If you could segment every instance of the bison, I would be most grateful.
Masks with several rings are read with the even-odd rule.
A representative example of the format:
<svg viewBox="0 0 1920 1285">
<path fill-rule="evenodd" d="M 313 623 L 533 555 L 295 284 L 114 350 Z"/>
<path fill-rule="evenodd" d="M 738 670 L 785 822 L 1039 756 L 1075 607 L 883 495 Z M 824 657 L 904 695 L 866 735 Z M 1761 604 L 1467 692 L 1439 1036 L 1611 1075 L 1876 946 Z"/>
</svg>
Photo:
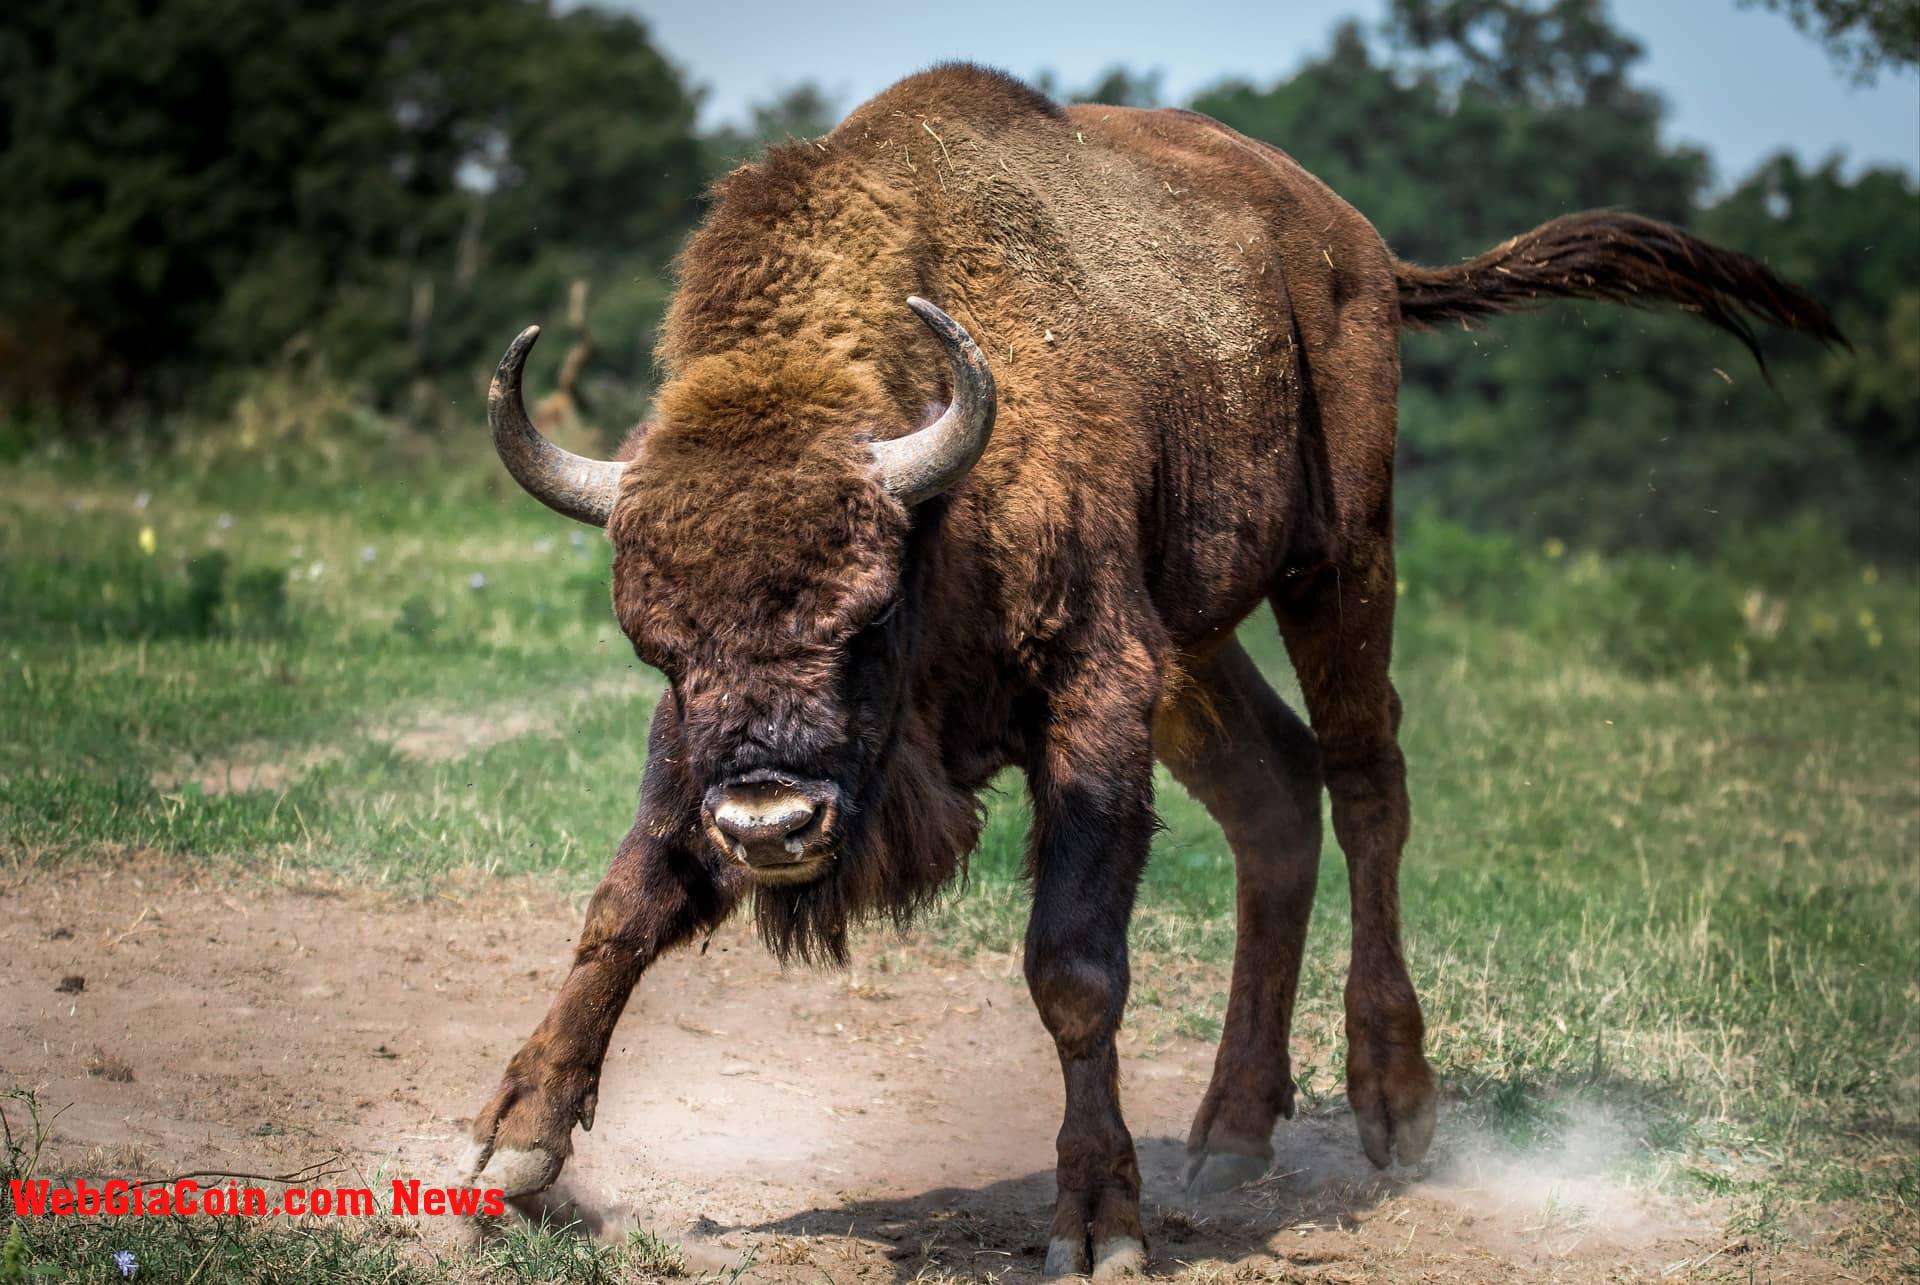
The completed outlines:
<svg viewBox="0 0 1920 1285">
<path fill-rule="evenodd" d="M 489 419 L 499 455 L 524 489 L 562 514 L 607 530 L 615 614 L 639 656 L 670 684 L 652 719 L 637 817 L 589 905 L 569 976 L 474 1123 L 467 1172 L 516 1196 L 548 1187 L 594 1116 L 603 1057 L 628 995 L 651 962 L 750 903 L 760 936 L 781 958 L 844 961 L 850 925 L 878 915 L 904 922 L 961 872 L 981 826 L 980 793 L 1003 767 L 1022 769 L 1033 799 L 1024 975 L 1059 1057 L 1066 1090 L 1046 1270 L 1113 1273 L 1143 1262 L 1140 1171 L 1119 1100 L 1115 1038 L 1129 986 L 1126 928 L 1153 831 L 1155 757 L 1218 819 L 1237 862 L 1237 943 L 1224 1034 L 1188 1139 L 1188 1185 L 1207 1191 L 1243 1182 L 1269 1166 L 1277 1118 L 1294 1113 L 1288 1032 L 1319 860 L 1323 789 L 1350 873 L 1353 941 L 1345 998 L 1348 1100 L 1372 1163 L 1419 1160 L 1434 1131 L 1436 1086 L 1401 939 L 1397 871 L 1410 820 L 1390 663 L 1395 597 L 1392 488 L 1401 330 L 1527 309 L 1556 296 L 1677 305 L 1753 344 L 1755 321 L 1839 339 L 1822 305 L 1754 260 L 1629 213 L 1561 217 L 1453 268 L 1397 262 L 1367 220 L 1283 153 L 1192 112 L 1058 105 L 1012 78 L 970 65 L 946 65 L 896 83 L 821 139 L 790 142 L 720 180 L 706 221 L 688 238 L 656 355 L 665 377 L 653 413 L 610 462 L 576 457 L 538 435 L 522 407 L 522 368 L 537 327 L 509 347 L 490 390 Z M 1235 640 L 1236 625 L 1269 602 L 1305 697 L 1306 722 L 1284 705 Z"/>
</svg>

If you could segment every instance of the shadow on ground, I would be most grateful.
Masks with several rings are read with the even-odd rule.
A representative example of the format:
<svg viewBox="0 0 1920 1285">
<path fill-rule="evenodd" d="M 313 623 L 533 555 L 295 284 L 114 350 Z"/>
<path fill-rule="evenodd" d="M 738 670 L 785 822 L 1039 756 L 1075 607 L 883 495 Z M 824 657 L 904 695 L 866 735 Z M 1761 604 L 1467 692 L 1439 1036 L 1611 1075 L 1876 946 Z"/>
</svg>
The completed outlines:
<svg viewBox="0 0 1920 1285">
<path fill-rule="evenodd" d="M 913 1195 L 828 1202 L 774 1220 L 730 1226 L 715 1224 L 693 1228 L 695 1242 L 738 1234 L 772 1237 L 757 1262 L 777 1277 L 782 1266 L 833 1271 L 836 1261 L 886 1262 L 896 1282 L 920 1281 L 940 1272 L 1017 1279 L 1040 1275 L 1054 1190 L 1051 1170 L 976 1186 L 944 1186 Z M 1284 1159 L 1267 1178 L 1234 1192 L 1189 1200 L 1178 1185 L 1185 1160 L 1184 1140 L 1163 1136 L 1136 1140 L 1146 1188 L 1142 1210 L 1150 1245 L 1152 1275 L 1171 1275 L 1197 1264 L 1266 1258 L 1309 1267 L 1324 1256 L 1291 1257 L 1273 1245 L 1283 1230 L 1308 1225 L 1317 1230 L 1351 1225 L 1354 1219 L 1405 1188 L 1403 1182 L 1373 1171 L 1355 1149 L 1353 1162 L 1328 1169 L 1319 1163 L 1289 1171 Z"/>
</svg>

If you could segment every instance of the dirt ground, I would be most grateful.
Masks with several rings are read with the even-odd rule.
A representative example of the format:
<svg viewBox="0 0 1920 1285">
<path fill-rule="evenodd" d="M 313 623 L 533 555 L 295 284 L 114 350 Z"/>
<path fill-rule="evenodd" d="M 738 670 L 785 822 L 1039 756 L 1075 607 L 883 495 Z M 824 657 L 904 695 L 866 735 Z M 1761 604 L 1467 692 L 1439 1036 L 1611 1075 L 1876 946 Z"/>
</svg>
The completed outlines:
<svg viewBox="0 0 1920 1285">
<path fill-rule="evenodd" d="M 55 873 L 23 871 L 0 885 L 0 985 L 11 999 L 0 1033 L 0 1086 L 30 1086 L 57 1116 L 51 1158 L 57 1171 L 153 1175 L 208 1169 L 280 1174 L 338 1153 L 379 1192 L 394 1173 L 441 1178 L 467 1123 L 562 976 L 579 912 L 535 884 L 492 884 L 427 904 L 320 886 L 243 880 L 144 861 Z M 1010 956 L 944 957 L 877 935 L 850 972 L 781 971 L 740 927 L 650 972 L 625 1018 L 606 1066 L 595 1131 L 581 1136 L 562 1192 L 599 1235 L 639 1224 L 683 1246 L 694 1269 L 724 1270 L 752 1256 L 746 1279 L 877 1282 L 957 1278 L 1036 1279 L 1044 1248 L 1061 1093 L 1056 1060 Z M 1367 1166 L 1341 1106 L 1281 1126 L 1276 1174 L 1243 1192 L 1188 1202 L 1179 1185 L 1185 1130 L 1210 1071 L 1211 1047 L 1182 1040 L 1124 1050 L 1124 1102 L 1141 1151 L 1153 1274 L 1191 1281 L 1863 1279 L 1814 1256 L 1776 1254 L 1724 1234 L 1722 1210 L 1650 1200 L 1612 1184 L 1571 1153 L 1523 1166 L 1482 1154 L 1443 1124 L 1433 1159 L 1418 1173 L 1381 1177 Z"/>
</svg>

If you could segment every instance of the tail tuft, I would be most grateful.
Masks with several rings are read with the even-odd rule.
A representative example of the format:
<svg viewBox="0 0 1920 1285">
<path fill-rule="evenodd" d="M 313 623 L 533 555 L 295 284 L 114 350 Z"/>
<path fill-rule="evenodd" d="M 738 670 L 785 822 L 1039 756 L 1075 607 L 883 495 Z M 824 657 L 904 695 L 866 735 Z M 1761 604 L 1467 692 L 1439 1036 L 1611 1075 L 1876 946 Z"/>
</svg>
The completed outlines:
<svg viewBox="0 0 1920 1285">
<path fill-rule="evenodd" d="M 1397 262 L 1395 269 L 1403 326 L 1418 328 L 1530 310 L 1553 298 L 1591 299 L 1647 308 L 1667 303 L 1691 312 L 1740 339 L 1765 370 L 1754 327 L 1756 322 L 1806 333 L 1830 344 L 1847 344 L 1825 307 L 1807 292 L 1781 278 L 1755 258 L 1710 244 L 1670 224 L 1628 213 L 1590 211 L 1554 219 L 1460 265 L 1438 269 Z"/>
</svg>

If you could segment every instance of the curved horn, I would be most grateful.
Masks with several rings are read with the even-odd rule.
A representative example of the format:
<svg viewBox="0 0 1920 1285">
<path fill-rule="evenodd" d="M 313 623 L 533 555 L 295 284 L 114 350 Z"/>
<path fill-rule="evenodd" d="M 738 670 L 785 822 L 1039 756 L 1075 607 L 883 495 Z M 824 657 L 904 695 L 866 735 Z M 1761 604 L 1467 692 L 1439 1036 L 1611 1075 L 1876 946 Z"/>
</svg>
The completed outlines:
<svg viewBox="0 0 1920 1285">
<path fill-rule="evenodd" d="M 906 301 L 942 344 L 950 362 L 954 386 L 953 401 L 936 422 L 905 437 L 874 443 L 872 447 L 881 481 L 888 491 L 909 507 L 936 496 L 958 482 L 978 460 L 988 443 L 996 412 L 995 383 L 987 361 L 963 327 L 936 306 L 915 295 Z"/>
<path fill-rule="evenodd" d="M 528 493 L 562 515 L 603 528 L 612 509 L 623 464 L 579 456 L 551 443 L 531 423 L 523 403 L 521 388 L 525 358 L 541 332 L 538 326 L 529 326 L 513 341 L 501 360 L 491 384 L 488 399 L 488 420 L 496 450 L 510 473 Z"/>
</svg>

